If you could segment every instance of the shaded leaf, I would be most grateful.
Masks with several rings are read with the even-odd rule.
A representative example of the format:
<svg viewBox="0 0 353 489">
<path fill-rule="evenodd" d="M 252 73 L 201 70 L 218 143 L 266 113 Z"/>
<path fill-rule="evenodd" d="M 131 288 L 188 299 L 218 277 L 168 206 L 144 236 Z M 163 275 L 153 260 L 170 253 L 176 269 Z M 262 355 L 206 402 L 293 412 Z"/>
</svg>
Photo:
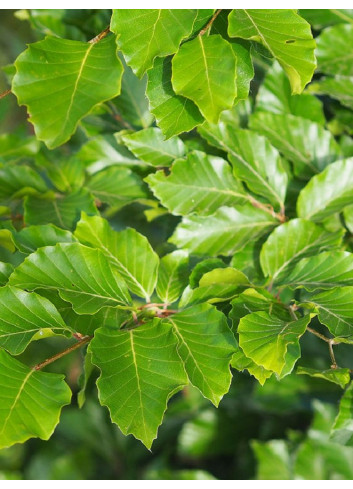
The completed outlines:
<svg viewBox="0 0 353 489">
<path fill-rule="evenodd" d="M 325 124 L 325 120 L 322 102 L 316 97 L 308 93 L 304 93 L 300 95 L 291 95 L 291 90 L 289 80 L 285 75 L 279 64 L 275 62 L 265 75 L 264 81 L 260 87 L 256 97 L 256 110 L 268 111 L 280 114 L 290 114 L 302 117 L 321 124 Z"/>
<path fill-rule="evenodd" d="M 188 282 L 189 268 L 189 258 L 187 253 L 182 250 L 177 250 L 166 255 L 160 260 L 160 264 L 156 292 L 163 303 L 170 304 L 176 301 L 180 296 L 182 291 Z"/>
<path fill-rule="evenodd" d="M 331 434 L 331 438 L 333 442 L 339 443 L 343 445 L 353 446 L 353 383 L 351 383 L 346 390 L 344 394 L 341 399 L 339 407 L 339 411 L 334 423 Z"/>
<path fill-rule="evenodd" d="M 318 70 L 324 73 L 334 75 L 341 75 L 349 77 L 353 77 L 353 70 L 352 61 L 353 51 L 352 47 L 353 43 L 353 24 L 341 24 L 325 29 L 317 38 L 317 48 L 316 53 L 318 64 Z"/>
<path fill-rule="evenodd" d="M 30 196 L 25 199 L 24 206 L 24 219 L 27 225 L 33 225 L 52 224 L 62 228 L 72 230 L 79 219 L 82 210 L 90 214 L 96 214 L 97 210 L 92 195 L 83 189 L 64 196 L 59 196 L 55 199 L 41 198 Z"/>
<path fill-rule="evenodd" d="M 154 63 L 153 67 L 148 72 L 148 81 L 146 93 L 150 103 L 150 111 L 155 117 L 158 125 L 166 137 L 169 138 L 182 132 L 189 131 L 204 121 L 204 120 L 197 106 L 191 100 L 176 94 L 173 89 L 171 77 L 172 77 L 171 57 L 165 58 L 157 58 Z"/>
<path fill-rule="evenodd" d="M 124 135 L 122 139 L 131 152 L 138 158 L 147 163 L 154 166 L 167 166 L 172 163 L 174 159 L 181 158 L 185 153 L 185 148 L 183 143 L 179 138 L 175 137 L 165 140 L 161 131 L 159 128 L 149 128 L 137 132 Z"/>
<path fill-rule="evenodd" d="M 53 246 L 59 242 L 74 242 L 76 241 L 73 235 L 68 231 L 59 228 L 52 224 L 45 224 L 47 225 L 28 226 L 13 234 L 13 239 L 16 246 L 22 253 L 29 254 L 44 246 Z"/>
<path fill-rule="evenodd" d="M 48 190 L 47 186 L 41 176 L 31 168 L 23 165 L 19 166 L 12 166 L 8 165 L 0 169 L 0 199 L 15 198 L 20 198 L 26 195 L 28 195 L 46 192 Z"/>
<path fill-rule="evenodd" d="M 145 189 L 145 185 L 139 176 L 132 172 L 130 169 L 115 166 L 103 170 L 93 175 L 86 185 L 86 186 L 93 196 L 103 202 L 112 206 L 121 207 L 139 198 L 146 198 L 148 195 Z"/>
<path fill-rule="evenodd" d="M 267 137 L 272 144 L 289 160 L 293 162 L 295 174 L 301 179 L 307 179 L 323 170 L 328 164 L 340 158 L 341 154 L 341 150 L 330 132 L 324 129 L 321 125 L 306 119 L 288 114 L 277 114 L 269 112 L 256 112 L 251 116 L 250 123 L 250 127 Z"/>
<path fill-rule="evenodd" d="M 1 286 L 5 285 L 8 281 L 8 280 L 14 269 L 13 266 L 9 263 L 0 262 L 0 284 Z"/>
</svg>

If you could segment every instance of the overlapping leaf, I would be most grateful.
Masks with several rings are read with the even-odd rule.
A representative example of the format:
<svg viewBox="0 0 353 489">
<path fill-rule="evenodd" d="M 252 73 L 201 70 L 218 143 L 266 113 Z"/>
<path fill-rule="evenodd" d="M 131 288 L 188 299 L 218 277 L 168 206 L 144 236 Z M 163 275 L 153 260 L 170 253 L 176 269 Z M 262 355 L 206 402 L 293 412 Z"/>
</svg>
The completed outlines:
<svg viewBox="0 0 353 489">
<path fill-rule="evenodd" d="M 40 197 L 30 196 L 25 199 L 24 206 L 24 219 L 27 225 L 35 225 L 52 224 L 61 228 L 72 230 L 79 219 L 82 210 L 90 214 L 96 214 L 97 212 L 93 197 L 87 190 L 82 189 L 66 195 L 59 195 L 55 197 L 51 196 L 39 198 Z"/>
<path fill-rule="evenodd" d="M 49 439 L 59 421 L 60 412 L 62 407 L 70 403 L 71 392 L 62 375 L 39 372 L 20 363 L 5 352 L 0 349 L 0 397 L 1 401 L 0 420 L 0 448 L 4 448 L 17 443 L 22 443 L 33 437 L 38 437 L 45 440 Z"/>
<path fill-rule="evenodd" d="M 340 287 L 353 285 L 353 256 L 350 252 L 337 251 L 321 253 L 316 256 L 305 258 L 299 261 L 288 274 L 284 274 L 276 280 L 277 285 L 287 285 L 293 287 L 303 287 L 308 290 L 323 289 L 328 289 L 332 287 Z"/>
<path fill-rule="evenodd" d="M 176 301 L 180 296 L 182 291 L 185 287 L 187 285 L 189 272 L 189 258 L 187 253 L 182 250 L 177 250 L 164 256 L 160 262 L 156 291 L 160 299 L 166 304 L 170 304 Z"/>
<path fill-rule="evenodd" d="M 344 232 L 340 231 L 335 233 L 328 232 L 324 229 L 309 221 L 302 219 L 293 219 L 288 222 L 276 228 L 271 234 L 263 246 L 261 251 L 260 258 L 261 266 L 263 271 L 266 276 L 270 276 L 274 280 L 287 269 L 293 266 L 299 259 L 322 252 L 328 249 L 336 247 L 340 244 Z"/>
<path fill-rule="evenodd" d="M 29 293 L 14 287 L 6 286 L 0 288 L 0 305 L 1 309 L 0 326 L 0 346 L 11 353 L 16 355 L 22 352 L 27 346 L 35 335 L 42 329 L 49 329 L 57 334 L 62 334 L 69 331 L 55 307 L 51 302 L 35 293 Z"/>
<path fill-rule="evenodd" d="M 126 435 L 131 433 L 149 448 L 156 437 L 158 428 L 161 423 L 169 398 L 187 383 L 187 378 L 182 364 L 177 352 L 177 340 L 170 326 L 162 323 L 157 319 L 133 330 L 114 330 L 107 328 L 101 328 L 95 332 L 95 336 L 90 345 L 93 363 L 99 367 L 101 374 L 98 384 L 100 402 L 108 407 L 112 419 Z"/>
<path fill-rule="evenodd" d="M 323 170 L 328 164 L 341 158 L 341 150 L 330 132 L 324 129 L 321 125 L 304 118 L 293 116 L 289 114 L 277 114 L 263 111 L 254 113 L 250 120 L 250 127 L 267 137 L 272 144 L 289 160 L 293 162 L 295 174 L 301 179 L 307 179 Z"/>
<path fill-rule="evenodd" d="M 120 232 L 114 232 L 107 221 L 98 216 L 89 216 L 83 213 L 81 219 L 76 228 L 75 235 L 79 241 L 86 245 L 100 249 L 110 262 L 118 271 L 125 280 L 131 291 L 137 295 L 144 298 L 149 299 L 156 285 L 159 263 L 159 259 L 146 238 L 131 228 L 125 230 Z"/>
<path fill-rule="evenodd" d="M 46 246 L 53 246 L 60 242 L 74 242 L 75 240 L 74 236 L 68 231 L 59 228 L 52 224 L 45 224 L 47 225 L 28 226 L 13 234 L 13 239 L 16 246 L 22 253 L 30 254 L 38 249 L 38 248 Z"/>
<path fill-rule="evenodd" d="M 204 120 L 197 106 L 191 100 L 176 94 L 173 89 L 171 77 L 172 77 L 171 57 L 165 58 L 157 58 L 154 63 L 153 67 L 148 72 L 148 81 L 146 93 L 150 103 L 150 111 L 155 117 L 158 125 L 167 138 L 178 134 L 185 131 L 190 131 L 196 126 L 202 123 Z"/>
<path fill-rule="evenodd" d="M 299 338 L 305 331 L 307 326 L 310 321 L 310 315 L 305 316 L 301 319 L 285 322 L 265 312 L 255 312 L 244 317 L 240 320 L 238 328 L 239 336 L 239 343 L 246 356 L 253 360 L 257 364 L 280 375 L 285 367 L 288 350 L 290 344 L 298 345 Z"/>
<path fill-rule="evenodd" d="M 190 35 L 192 31 L 194 22 L 197 14 L 197 10 L 185 9 L 174 10 L 166 9 L 115 9 L 112 16 L 110 29 L 117 35 L 118 46 L 123 53 L 127 63 L 140 78 L 145 72 L 145 71 L 152 67 L 155 57 L 161 57 L 173 54 L 177 51 L 181 41 Z"/>
<path fill-rule="evenodd" d="M 12 84 L 12 90 L 17 97 L 20 105 L 26 105 L 30 114 L 30 120 L 35 127 L 36 135 L 39 140 L 44 141 L 49 148 L 54 148 L 66 142 L 76 130 L 77 125 L 81 118 L 88 114 L 95 105 L 119 95 L 123 70 L 122 65 L 116 55 L 115 36 L 109 36 L 99 42 L 93 43 L 87 43 L 51 37 L 30 45 L 17 59 L 15 63 L 17 71 Z"/>
<path fill-rule="evenodd" d="M 266 233 L 279 222 L 268 213 L 252 206 L 248 204 L 237 208 L 221 207 L 211 216 L 191 216 L 183 219 L 176 229 L 170 240 L 174 244 L 189 251 L 198 254 L 207 254 L 212 256 L 223 255 L 230 256 L 237 250 L 241 249 L 250 239 L 253 240 Z"/>
<path fill-rule="evenodd" d="M 17 267 L 11 276 L 9 283 L 23 289 L 32 290 L 42 288 L 58 290 L 62 299 L 71 302 L 75 311 L 79 314 L 93 314 L 106 306 L 115 307 L 129 305 L 131 300 L 124 280 L 111 266 L 109 261 L 102 251 L 84 246 L 78 243 L 60 243 L 55 246 L 41 248 L 27 257 L 23 263 Z"/>
<path fill-rule="evenodd" d="M 236 57 L 230 44 L 219 35 L 203 36 L 199 35 L 194 39 L 183 44 L 172 60 L 172 83 L 176 94 L 181 95 L 193 101 L 199 108 L 204 117 L 211 122 L 217 122 L 222 111 L 231 108 L 237 93 L 236 82 Z"/>
<path fill-rule="evenodd" d="M 316 54 L 318 62 L 318 70 L 324 73 L 334 75 L 341 75 L 349 77 L 353 77 L 353 67 L 352 63 L 353 49 L 353 24 L 340 24 L 324 30 L 317 39 L 317 47 Z"/>
<path fill-rule="evenodd" d="M 320 221 L 333 214 L 340 211 L 352 202 L 353 194 L 353 158 L 338 161 L 330 165 L 320 174 L 312 178 L 306 186 L 300 192 L 297 203 L 297 214 L 301 217 L 315 221 Z"/>
<path fill-rule="evenodd" d="M 128 203 L 140 198 L 147 198 L 147 193 L 144 184 L 140 177 L 131 171 L 132 170 L 115 166 L 106 169 L 94 174 L 87 184 L 86 186 L 95 198 L 112 206 L 121 207 Z"/>
<path fill-rule="evenodd" d="M 209 399 L 217 406 L 225 393 L 229 390 L 231 379 L 229 364 L 236 347 L 235 339 L 228 327 L 225 316 L 211 305 L 205 304 L 199 304 L 169 317 L 164 321 L 172 324 L 173 330 L 179 341 L 178 351 L 184 363 L 186 371 L 191 382 Z"/>
<path fill-rule="evenodd" d="M 133 133 L 124 135 L 122 138 L 124 142 L 131 152 L 138 158 L 154 166 L 167 166 L 176 159 L 184 156 L 185 152 L 184 144 L 179 138 L 175 137 L 168 140 L 165 140 L 159 128 L 149 128 Z"/>
<path fill-rule="evenodd" d="M 310 25 L 293 10 L 287 9 L 236 9 L 231 11 L 229 18 L 229 23 L 228 32 L 231 37 L 239 37 L 260 42 L 279 62 L 289 78 L 293 94 L 301 93 L 312 77 L 316 66 L 316 62 L 314 52 L 316 45 L 311 32 Z M 289 31 L 288 27 L 289 23 L 291 27 Z"/>
<path fill-rule="evenodd" d="M 145 179 L 155 195 L 170 212 L 177 215 L 185 215 L 195 212 L 202 215 L 212 214 L 221 206 L 232 206 L 238 204 L 243 204 L 249 199 L 241 183 L 232 176 L 231 169 L 228 163 L 221 158 L 209 156 L 197 150 L 188 154 L 185 160 L 178 160 L 173 164 L 169 177 L 162 171 L 150 175 Z"/>
</svg>

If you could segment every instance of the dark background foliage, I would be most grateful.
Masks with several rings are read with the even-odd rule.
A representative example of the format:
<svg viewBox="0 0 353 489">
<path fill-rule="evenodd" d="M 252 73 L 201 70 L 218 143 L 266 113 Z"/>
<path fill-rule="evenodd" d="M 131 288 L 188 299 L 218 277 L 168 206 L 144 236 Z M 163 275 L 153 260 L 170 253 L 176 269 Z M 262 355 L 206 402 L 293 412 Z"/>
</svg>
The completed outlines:
<svg viewBox="0 0 353 489">
<path fill-rule="evenodd" d="M 131 436 L 124 437 L 116 426 L 110 422 L 108 411 L 98 405 L 94 378 L 90 379 L 87 395 L 88 400 L 81 411 L 77 408 L 76 401 L 80 371 L 81 353 L 66 357 L 48 371 L 66 371 L 67 379 L 75 395 L 72 405 L 64 408 L 60 423 L 50 441 L 34 440 L 0 451 L 0 478 L 49 479 L 181 479 L 205 478 L 232 479 L 266 478 L 266 470 L 271 470 L 271 461 L 275 466 L 271 478 L 286 476 L 281 465 L 282 443 L 286 443 L 290 453 L 312 449 L 321 462 L 321 469 L 307 478 L 348 478 L 349 473 L 333 460 L 334 449 L 327 440 L 327 429 L 332 423 L 342 391 L 337 385 L 302 375 L 290 376 L 279 382 L 272 378 L 263 387 L 246 373 L 235 372 L 232 387 L 217 409 L 204 399 L 195 388 L 188 387 L 172 399 L 158 438 L 150 452 Z M 36 40 L 36 32 L 12 10 L 0 10 L 0 65 L 11 64 L 28 42 Z M 155 248 L 163 245 L 177 219 L 171 216 L 163 217 L 150 224 L 146 221 L 141 204 L 131 204 L 113 216 L 115 228 L 122 228 L 128 223 L 147 236 Z M 15 96 L 11 95 L 0 101 L 0 133 L 15 130 L 31 135 L 33 129 L 26 122 L 26 110 L 17 107 Z M 306 366 L 324 367 L 327 363 L 327 347 L 314 336 L 304 335 L 301 344 Z M 100 31 L 87 16 L 81 21 L 82 11 L 71 11 L 71 26 L 77 24 L 87 39 Z M 261 443 L 269 440 L 287 440 L 278 444 L 279 459 L 261 451 Z M 353 364 L 348 347 L 340 346 L 337 355 L 337 362 L 353 369 Z M 263 65 L 256 63 L 256 74 L 251 87 L 251 99 L 255 96 L 264 74 Z M 36 357 L 38 344 L 33 343 L 25 354 L 27 363 Z M 0 91 L 9 87 L 3 73 L 0 77 Z M 327 118 L 331 118 L 332 106 L 324 99 Z M 305 473 L 305 462 L 299 460 L 297 468 L 300 474 Z M 313 436 L 311 427 L 315 414 L 317 437 Z M 345 452 L 348 464 L 352 465 L 353 459 L 351 452 Z M 110 13 L 100 11 L 103 23 Z M 46 342 L 49 353 L 52 344 L 49 338 Z M 52 351 L 58 351 L 57 338 Z M 315 365 L 307 364 L 315 357 Z M 254 446 L 260 461 L 256 461 Z M 71 143 L 75 144 L 75 136 Z"/>
</svg>

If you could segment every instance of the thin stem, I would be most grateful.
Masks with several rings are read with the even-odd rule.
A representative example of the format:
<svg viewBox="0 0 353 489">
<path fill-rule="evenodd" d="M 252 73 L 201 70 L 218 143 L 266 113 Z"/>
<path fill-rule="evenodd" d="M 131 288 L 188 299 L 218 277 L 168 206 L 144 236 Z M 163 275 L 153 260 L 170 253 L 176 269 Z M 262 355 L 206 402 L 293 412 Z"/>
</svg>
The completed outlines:
<svg viewBox="0 0 353 489">
<path fill-rule="evenodd" d="M 214 14 L 210 20 L 204 28 L 200 31 L 199 35 L 202 36 L 208 31 L 217 17 L 220 13 L 222 9 L 218 9 Z"/>
<path fill-rule="evenodd" d="M 34 370 L 40 370 L 46 366 L 50 364 L 72 352 L 88 343 L 92 338 L 91 336 L 85 336 L 76 343 L 72 345 L 66 349 L 62 351 L 40 363 L 31 368 Z"/>
<path fill-rule="evenodd" d="M 286 221 L 286 217 L 283 212 L 282 208 L 280 213 L 276 213 L 272 207 L 273 206 L 267 205 L 269 204 L 264 204 L 258 201 L 258 200 L 251 196 L 249 196 L 249 200 L 251 204 L 255 207 L 260 209 L 272 215 L 272 217 L 273 217 L 278 220 L 282 223 Z"/>
<path fill-rule="evenodd" d="M 334 341 L 335 340 L 326 337 L 315 330 L 309 327 L 306 327 L 308 331 L 327 343 L 328 344 L 329 352 L 332 364 L 331 363 L 331 368 L 333 369 L 337 369 L 338 367 L 335 357 L 333 349 L 333 346 L 338 344 Z"/>
<path fill-rule="evenodd" d="M 0 94 L 0 99 L 4 98 L 5 97 L 11 93 L 11 89 L 9 89 L 5 91 Z"/>
<path fill-rule="evenodd" d="M 293 306 L 288 306 L 288 309 L 290 313 L 291 317 L 295 322 L 296 320 L 297 322 L 298 318 L 294 310 Z"/>
<path fill-rule="evenodd" d="M 87 42 L 92 43 L 96 43 L 100 41 L 102 39 L 107 36 L 107 35 L 110 31 L 110 26 L 107 26 L 104 30 L 92 39 Z"/>
<path fill-rule="evenodd" d="M 331 365 L 331 369 L 337 369 L 338 367 L 335 357 L 333 349 L 333 345 L 337 344 L 333 341 L 335 340 L 330 340 L 328 343 L 330 356 L 331 358 L 332 363 Z"/>
</svg>

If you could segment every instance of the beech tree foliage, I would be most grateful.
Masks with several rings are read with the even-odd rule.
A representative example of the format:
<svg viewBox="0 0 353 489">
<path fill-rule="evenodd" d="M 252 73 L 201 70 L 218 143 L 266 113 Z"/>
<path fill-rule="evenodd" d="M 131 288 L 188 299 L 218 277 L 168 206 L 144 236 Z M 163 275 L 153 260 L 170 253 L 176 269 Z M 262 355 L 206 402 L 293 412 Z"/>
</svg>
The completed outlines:
<svg viewBox="0 0 353 489">
<path fill-rule="evenodd" d="M 125 435 L 132 434 L 151 449 L 170 399 L 190 383 L 216 407 L 229 392 L 233 370 L 248 372 L 262 385 L 269 379 L 306 374 L 338 384 L 345 392 L 331 433 L 337 444 L 352 445 L 352 388 L 349 367 L 339 362 L 339 344 L 353 344 L 353 144 L 352 140 L 353 78 L 353 11 L 330 11 L 321 19 L 313 11 L 279 10 L 142 10 L 116 9 L 109 20 L 100 10 L 90 19 L 97 36 L 88 39 L 86 31 L 65 20 L 64 9 L 53 18 L 50 10 L 21 11 L 19 15 L 29 21 L 41 40 L 30 44 L 6 70 L 12 95 L 28 114 L 28 128 L 0 135 L 0 449 L 36 437 L 48 440 L 59 421 L 61 409 L 71 401 L 71 390 L 63 374 L 49 370 L 53 362 L 76 350 L 80 352 L 82 369 L 78 404 L 84 405 L 86 385 L 95 369 L 99 372 L 97 384 L 99 402 Z M 327 344 L 326 365 L 313 369 L 300 348 L 303 335 L 315 335 Z M 266 456 L 277 453 L 275 444 L 254 443 L 254 450 L 266 471 Z M 43 346 L 35 364 L 29 362 L 25 352 L 38 340 Z M 49 357 L 46 341 L 67 346 Z M 79 26 L 85 25 L 87 13 L 83 11 Z M 326 99 L 331 112 L 322 110 Z M 283 472 L 290 466 L 282 459 Z"/>
</svg>

